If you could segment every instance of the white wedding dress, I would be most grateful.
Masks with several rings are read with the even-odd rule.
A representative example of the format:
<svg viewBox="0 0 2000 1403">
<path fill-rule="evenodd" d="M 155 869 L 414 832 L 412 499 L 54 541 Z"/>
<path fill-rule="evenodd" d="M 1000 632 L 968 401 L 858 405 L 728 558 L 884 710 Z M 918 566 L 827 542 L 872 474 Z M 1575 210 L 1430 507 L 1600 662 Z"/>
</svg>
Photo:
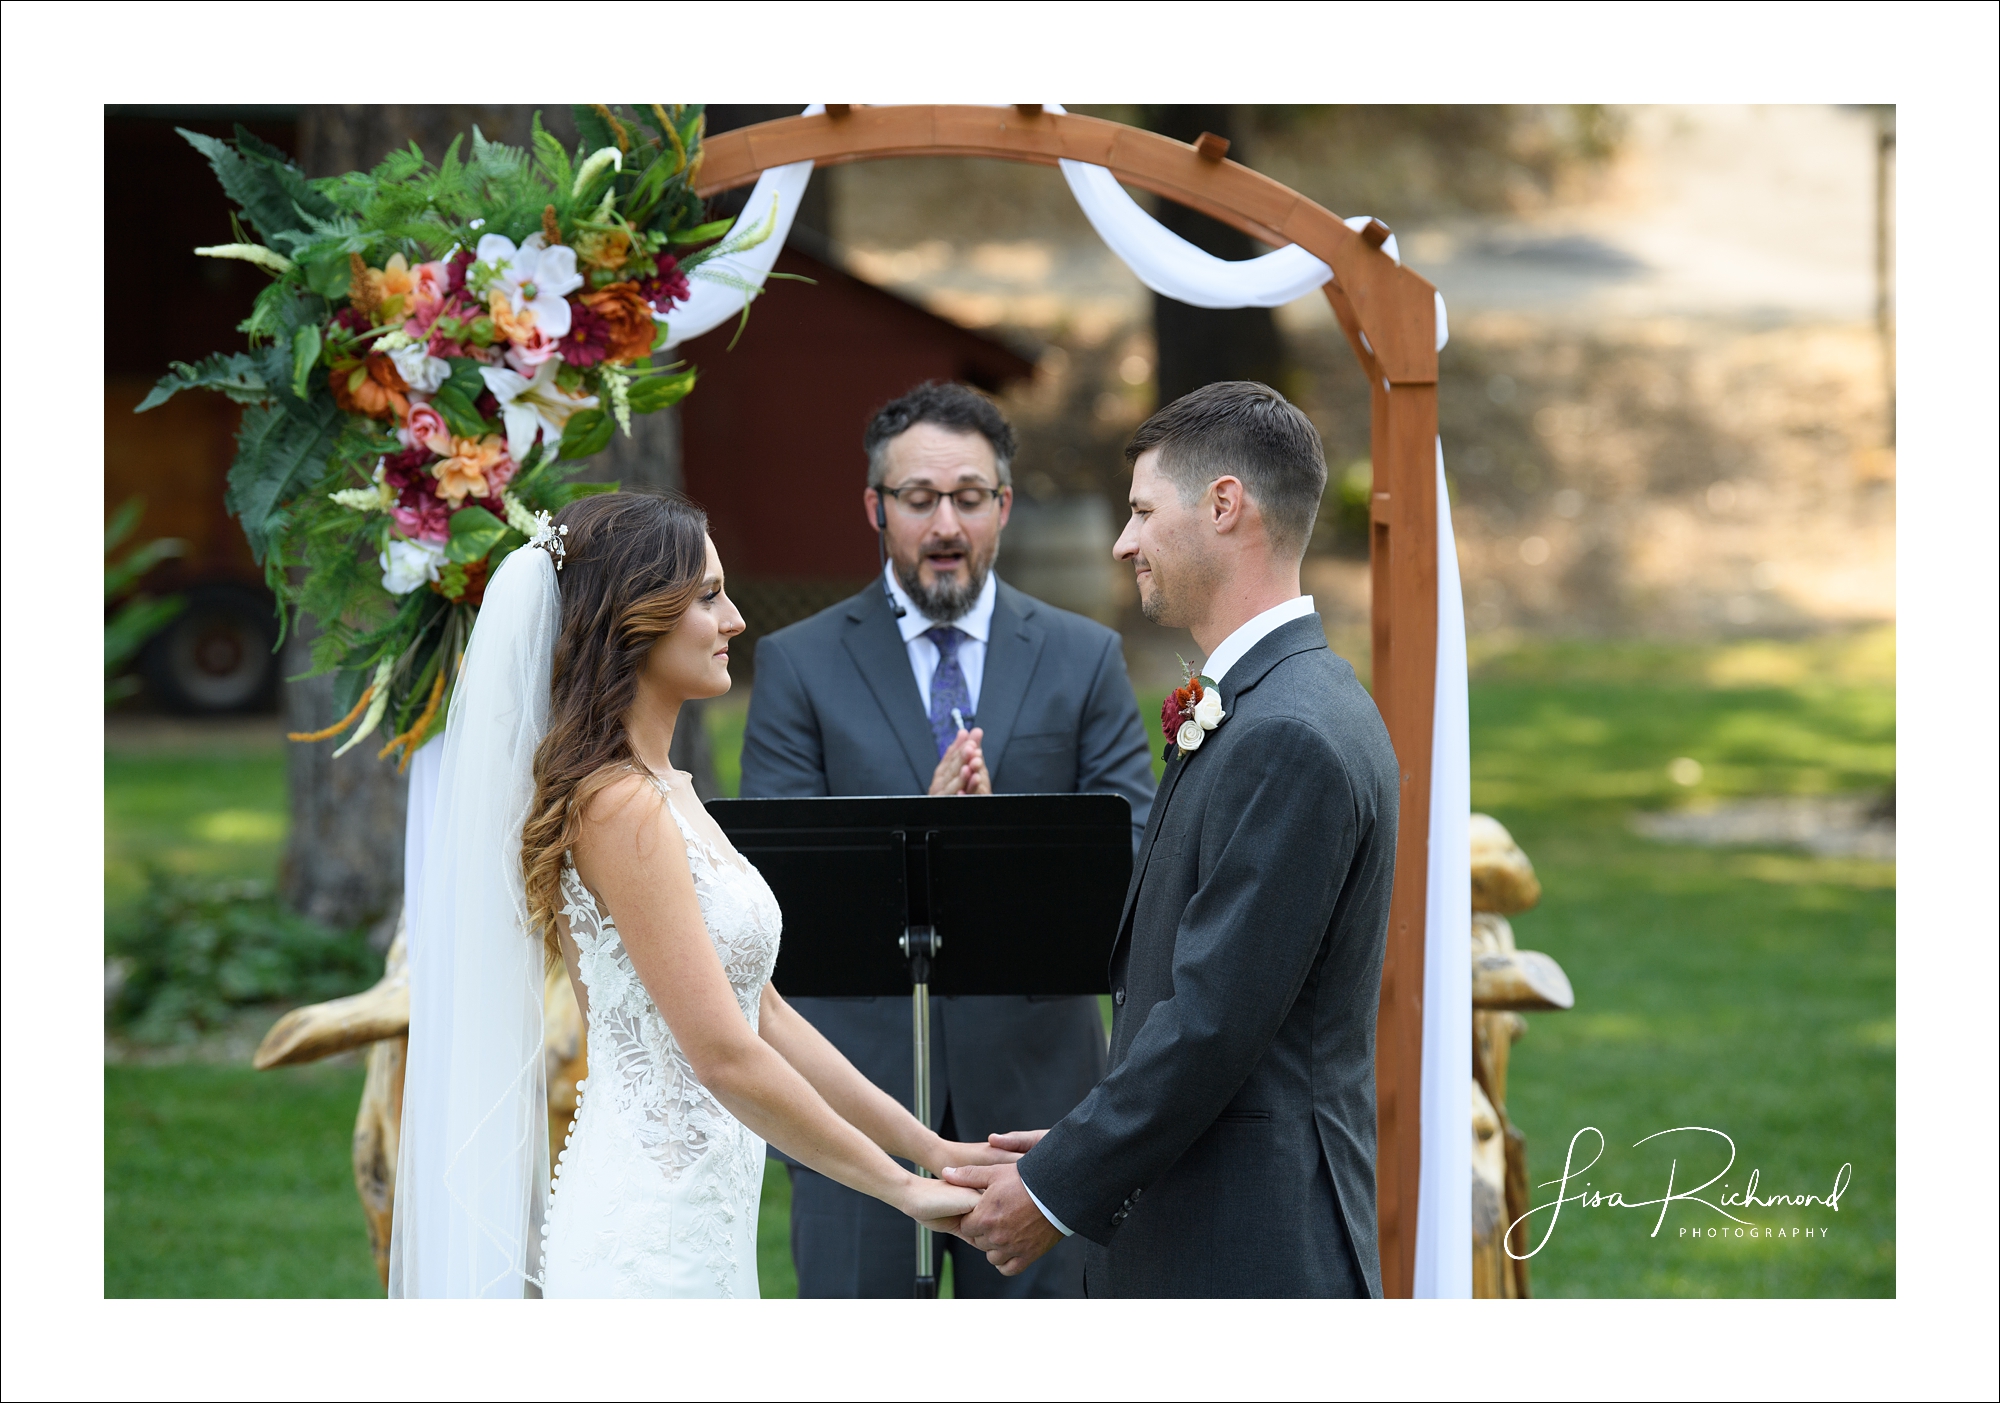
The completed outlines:
<svg viewBox="0 0 2000 1403">
<path fill-rule="evenodd" d="M 562 879 L 564 909 L 587 996 L 589 1068 L 547 1205 L 540 1272 L 544 1297 L 758 1297 L 757 1229 L 765 1144 L 702 1087 L 640 978 L 611 920 L 566 858 Z M 704 921 L 746 1021 L 757 1028 L 761 995 L 775 964 L 781 932 L 781 910 L 765 882 L 717 830 L 711 840 L 674 804 L 667 784 L 653 778 L 682 832 Z"/>
</svg>

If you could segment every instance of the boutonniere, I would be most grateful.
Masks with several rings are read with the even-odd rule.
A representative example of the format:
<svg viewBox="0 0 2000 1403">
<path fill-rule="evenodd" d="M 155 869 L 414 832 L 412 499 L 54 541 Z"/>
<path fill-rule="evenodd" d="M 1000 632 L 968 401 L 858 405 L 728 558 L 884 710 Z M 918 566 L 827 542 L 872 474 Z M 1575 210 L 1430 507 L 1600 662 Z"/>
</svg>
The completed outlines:
<svg viewBox="0 0 2000 1403">
<path fill-rule="evenodd" d="M 1168 694 L 1163 704 L 1161 717 L 1164 736 L 1184 753 L 1190 753 L 1201 747 L 1207 732 L 1215 729 L 1227 715 L 1222 708 L 1219 691 L 1213 681 L 1197 674 L 1185 660 L 1181 660 L 1185 682 Z"/>
</svg>

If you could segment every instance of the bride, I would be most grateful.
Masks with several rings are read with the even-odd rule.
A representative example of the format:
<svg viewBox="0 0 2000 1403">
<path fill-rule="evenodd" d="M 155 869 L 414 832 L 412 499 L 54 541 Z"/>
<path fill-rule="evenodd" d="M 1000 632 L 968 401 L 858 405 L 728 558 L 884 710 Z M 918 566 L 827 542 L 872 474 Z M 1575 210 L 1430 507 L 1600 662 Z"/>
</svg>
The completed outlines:
<svg viewBox="0 0 2000 1403">
<path fill-rule="evenodd" d="M 403 1296 L 757 1296 L 757 1218 L 766 1140 L 820 1173 L 944 1230 L 975 1205 L 978 1194 L 905 1171 L 892 1155 L 931 1169 L 1013 1158 L 988 1146 L 947 1143 L 865 1078 L 770 986 L 782 922 L 774 896 L 710 818 L 667 756 L 683 703 L 729 690 L 728 641 L 745 627 L 727 593 L 703 512 L 677 498 L 613 493 L 575 502 L 500 566 L 488 588 L 453 698 L 412 930 L 412 1007 L 389 1294 Z M 544 961 L 564 961 L 588 1030 L 590 1070 L 550 1191 L 541 1019 Z"/>
</svg>

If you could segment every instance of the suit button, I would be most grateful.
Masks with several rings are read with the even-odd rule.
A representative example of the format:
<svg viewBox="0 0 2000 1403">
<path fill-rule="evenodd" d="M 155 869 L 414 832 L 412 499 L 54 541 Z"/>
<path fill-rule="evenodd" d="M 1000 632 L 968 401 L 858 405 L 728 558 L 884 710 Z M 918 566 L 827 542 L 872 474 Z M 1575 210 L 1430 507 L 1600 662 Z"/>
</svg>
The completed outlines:
<svg viewBox="0 0 2000 1403">
<path fill-rule="evenodd" d="M 1114 1005 L 1122 1007 L 1126 1002 L 1126 993 L 1122 988 L 1115 991 L 1113 997 Z"/>
</svg>

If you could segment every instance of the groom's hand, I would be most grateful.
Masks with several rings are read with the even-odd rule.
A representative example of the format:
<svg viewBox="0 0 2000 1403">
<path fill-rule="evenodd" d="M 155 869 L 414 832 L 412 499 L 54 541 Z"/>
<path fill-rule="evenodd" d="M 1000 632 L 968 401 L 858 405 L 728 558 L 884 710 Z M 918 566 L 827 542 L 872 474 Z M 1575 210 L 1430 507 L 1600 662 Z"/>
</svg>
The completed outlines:
<svg viewBox="0 0 2000 1403">
<path fill-rule="evenodd" d="M 948 1183 L 983 1191 L 978 1205 L 961 1220 L 956 1233 L 986 1254 L 988 1261 L 1006 1277 L 1020 1273 L 1061 1240 L 1061 1234 L 1043 1217 L 1030 1198 L 1014 1164 L 946 1168 L 943 1176 Z"/>
</svg>

